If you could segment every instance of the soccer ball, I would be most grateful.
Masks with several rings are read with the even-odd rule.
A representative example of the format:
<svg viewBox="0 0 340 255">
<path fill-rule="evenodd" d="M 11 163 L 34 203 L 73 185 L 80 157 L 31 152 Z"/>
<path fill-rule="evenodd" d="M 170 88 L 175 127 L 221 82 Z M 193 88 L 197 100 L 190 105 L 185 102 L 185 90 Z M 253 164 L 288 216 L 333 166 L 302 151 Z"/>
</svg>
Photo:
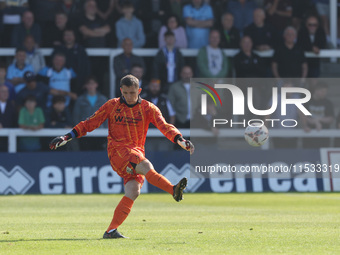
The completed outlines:
<svg viewBox="0 0 340 255">
<path fill-rule="evenodd" d="M 244 136 L 245 136 L 245 140 L 252 146 L 257 147 L 262 145 L 267 141 L 269 134 L 268 130 L 262 123 L 256 122 L 258 123 L 253 123 L 246 128 Z"/>
</svg>

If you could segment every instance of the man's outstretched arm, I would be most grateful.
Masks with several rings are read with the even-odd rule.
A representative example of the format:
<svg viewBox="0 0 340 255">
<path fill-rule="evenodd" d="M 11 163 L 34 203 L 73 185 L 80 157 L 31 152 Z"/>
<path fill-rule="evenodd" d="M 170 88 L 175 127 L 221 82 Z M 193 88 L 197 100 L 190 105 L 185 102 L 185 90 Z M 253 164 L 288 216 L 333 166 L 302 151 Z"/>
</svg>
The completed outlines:
<svg viewBox="0 0 340 255">
<path fill-rule="evenodd" d="M 153 108 L 152 120 L 151 121 L 163 134 L 165 136 L 171 141 L 178 144 L 179 145 L 184 149 L 190 152 L 190 154 L 193 154 L 194 150 L 194 146 L 189 140 L 185 140 L 179 130 L 173 125 L 166 122 L 159 109 L 155 106 Z"/>
<path fill-rule="evenodd" d="M 92 131 L 97 128 L 107 119 L 111 109 L 112 104 L 108 101 L 102 106 L 91 116 L 84 121 L 82 121 L 75 126 L 72 130 L 72 131 L 68 133 L 65 135 L 54 138 L 50 143 L 49 146 L 51 150 L 54 150 L 70 141 L 74 138 L 79 138 L 86 135 L 87 133 Z"/>
</svg>

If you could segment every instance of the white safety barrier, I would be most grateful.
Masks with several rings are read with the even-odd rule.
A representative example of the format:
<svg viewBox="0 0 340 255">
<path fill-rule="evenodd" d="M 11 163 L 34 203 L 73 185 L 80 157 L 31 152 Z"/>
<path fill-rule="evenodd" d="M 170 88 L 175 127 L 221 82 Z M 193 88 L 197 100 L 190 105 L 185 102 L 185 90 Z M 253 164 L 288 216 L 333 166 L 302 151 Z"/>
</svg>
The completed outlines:
<svg viewBox="0 0 340 255">
<path fill-rule="evenodd" d="M 17 128 L 9 129 L 11 128 L 0 129 L 0 137 L 8 137 L 8 152 L 13 153 L 17 152 L 17 137 L 54 137 L 62 135 L 68 132 L 70 129 L 44 129 L 37 131 L 30 131 Z M 313 130 L 307 133 L 301 129 L 288 130 L 280 129 L 269 129 L 270 137 L 294 137 L 299 138 L 326 137 L 340 137 L 340 130 L 334 129 L 323 130 L 319 131 Z M 244 137 L 244 129 L 220 129 L 219 137 L 242 138 Z M 190 133 L 193 132 L 195 136 L 204 137 L 213 137 L 213 133 L 205 130 L 197 129 L 180 129 L 180 130 L 184 137 L 190 137 Z M 98 129 L 86 135 L 92 137 L 106 137 L 108 133 L 107 129 Z M 150 137 L 164 137 L 162 133 L 157 129 L 149 129 L 147 136 Z M 267 143 L 262 146 L 262 149 L 269 149 L 269 143 Z"/>
</svg>

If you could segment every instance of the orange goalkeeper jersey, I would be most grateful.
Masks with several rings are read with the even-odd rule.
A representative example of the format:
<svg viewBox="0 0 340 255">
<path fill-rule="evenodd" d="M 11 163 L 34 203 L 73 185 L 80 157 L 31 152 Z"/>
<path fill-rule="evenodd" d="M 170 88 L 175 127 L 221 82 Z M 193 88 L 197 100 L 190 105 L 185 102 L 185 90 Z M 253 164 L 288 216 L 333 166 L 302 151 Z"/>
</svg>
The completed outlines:
<svg viewBox="0 0 340 255">
<path fill-rule="evenodd" d="M 102 106 L 90 117 L 86 120 L 81 122 L 73 128 L 78 132 L 78 139 L 97 128 L 106 120 L 108 120 L 108 146 L 110 149 L 116 147 L 126 147 L 138 149 L 144 152 L 144 146 L 148 128 L 150 123 L 154 124 L 170 141 L 174 142 L 175 137 L 180 134 L 179 130 L 172 125 L 167 123 L 161 113 L 158 107 L 151 103 L 140 98 L 134 106 L 127 105 L 125 101 L 121 98 L 116 98 L 109 100 Z"/>
</svg>

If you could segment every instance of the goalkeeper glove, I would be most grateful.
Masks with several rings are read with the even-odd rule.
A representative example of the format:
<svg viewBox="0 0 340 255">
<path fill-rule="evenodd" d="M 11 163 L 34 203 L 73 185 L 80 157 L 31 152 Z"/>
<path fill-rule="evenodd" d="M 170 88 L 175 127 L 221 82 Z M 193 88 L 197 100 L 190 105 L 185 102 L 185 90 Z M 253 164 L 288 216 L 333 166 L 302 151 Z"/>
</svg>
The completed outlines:
<svg viewBox="0 0 340 255">
<path fill-rule="evenodd" d="M 182 137 L 179 137 L 177 140 L 178 145 L 182 147 L 184 149 L 191 152 L 189 153 L 192 154 L 194 153 L 194 145 L 190 142 L 192 141 L 186 140 Z"/>
<path fill-rule="evenodd" d="M 64 145 L 68 142 L 72 140 L 72 134 L 70 133 L 67 134 L 63 136 L 60 136 L 55 138 L 50 142 L 49 146 L 51 150 L 55 150 L 59 147 L 63 146 Z"/>
</svg>

